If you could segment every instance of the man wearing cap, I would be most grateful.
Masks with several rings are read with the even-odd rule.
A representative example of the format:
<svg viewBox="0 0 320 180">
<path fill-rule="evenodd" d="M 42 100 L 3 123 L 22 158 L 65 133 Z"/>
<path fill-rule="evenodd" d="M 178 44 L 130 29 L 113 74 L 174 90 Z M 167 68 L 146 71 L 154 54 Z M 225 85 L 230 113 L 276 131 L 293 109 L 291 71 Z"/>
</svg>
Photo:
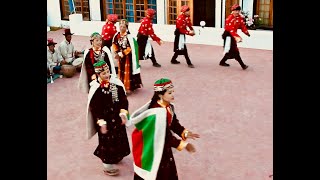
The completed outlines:
<svg viewBox="0 0 320 180">
<path fill-rule="evenodd" d="M 62 65 L 66 64 L 70 64 L 71 65 L 73 61 L 77 58 L 82 58 L 82 62 L 83 62 L 83 58 L 78 56 L 82 53 L 75 50 L 74 46 L 71 41 L 73 33 L 71 33 L 70 29 L 65 29 L 64 32 L 66 33 L 62 34 L 66 37 L 65 38 L 59 45 L 59 50 L 63 58 L 63 61 L 61 63 Z"/>
<path fill-rule="evenodd" d="M 141 21 L 140 27 L 139 27 L 138 31 L 137 40 L 139 48 L 139 60 L 145 60 L 149 58 L 150 58 L 152 62 L 154 67 L 161 67 L 161 65 L 156 61 L 154 52 L 153 48 L 151 44 L 148 40 L 149 36 L 151 37 L 153 41 L 155 41 L 160 45 L 164 42 L 155 34 L 153 29 L 153 25 L 152 21 L 155 15 L 156 11 L 153 9 L 148 9 L 144 12 L 146 13 L 146 17 L 144 17 Z"/>
<path fill-rule="evenodd" d="M 105 46 L 107 46 L 110 50 L 112 45 L 112 40 L 114 36 L 117 32 L 117 30 L 115 24 L 117 22 L 118 16 L 117 14 L 109 14 L 108 13 L 107 18 L 105 25 L 103 26 L 101 36 L 102 34 L 102 47 Z"/>
<path fill-rule="evenodd" d="M 231 66 L 225 62 L 229 59 L 234 59 L 238 61 L 242 68 L 244 70 L 248 68 L 248 65 L 245 65 L 240 56 L 240 52 L 236 44 L 242 41 L 242 38 L 237 34 L 237 30 L 240 29 L 245 34 L 250 37 L 250 35 L 247 29 L 244 19 L 240 13 L 241 7 L 237 4 L 236 4 L 231 7 L 231 13 L 227 18 L 225 22 L 225 30 L 223 34 L 222 33 L 222 37 L 224 40 L 224 56 L 218 65 L 223 66 Z"/>
<path fill-rule="evenodd" d="M 185 41 L 185 35 L 187 35 L 194 36 L 195 34 L 192 25 L 190 17 L 190 8 L 186 5 L 185 5 L 181 7 L 181 12 L 179 16 L 177 17 L 176 22 L 176 29 L 174 33 L 175 34 L 174 47 L 173 52 L 174 50 L 174 54 L 171 60 L 171 63 L 174 64 L 178 64 L 181 63 L 175 59 L 179 56 L 177 55 L 184 55 L 189 68 L 194 68 L 194 66 L 191 62 L 190 58 L 189 58 Z M 189 29 L 189 30 L 187 29 L 188 27 Z"/>
<path fill-rule="evenodd" d="M 54 73 L 59 73 L 61 69 L 60 64 L 60 63 L 63 59 L 60 53 L 55 48 L 56 42 L 54 42 L 52 38 L 48 38 L 48 40 L 47 47 L 48 45 L 47 54 L 47 65 L 48 75 L 53 72 Z"/>
</svg>

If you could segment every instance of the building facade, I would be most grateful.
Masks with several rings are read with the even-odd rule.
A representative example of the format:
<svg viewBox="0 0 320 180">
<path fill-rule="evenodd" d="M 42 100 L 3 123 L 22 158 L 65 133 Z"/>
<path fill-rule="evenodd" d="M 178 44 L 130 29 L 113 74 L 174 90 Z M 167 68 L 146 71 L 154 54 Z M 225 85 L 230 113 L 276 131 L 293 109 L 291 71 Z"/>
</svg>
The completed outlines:
<svg viewBox="0 0 320 180">
<path fill-rule="evenodd" d="M 259 29 L 252 30 L 251 34 L 257 35 L 255 37 L 262 41 L 266 45 L 256 45 L 258 42 L 246 41 L 238 46 L 262 49 L 272 49 L 273 30 L 273 0 L 184 0 L 47 0 L 47 26 L 64 27 L 70 27 L 75 34 L 88 36 L 95 31 L 100 32 L 108 14 L 117 14 L 119 19 L 126 18 L 130 23 L 129 29 L 133 33 L 137 32 L 140 20 L 145 16 L 144 12 L 146 8 L 151 8 L 155 9 L 157 13 L 154 21 L 155 31 L 164 41 L 173 41 L 174 38 L 175 20 L 180 11 L 180 6 L 187 5 L 191 8 L 190 15 L 192 22 L 196 29 L 197 36 L 192 37 L 187 39 L 191 43 L 222 45 L 221 33 L 223 32 L 225 18 L 230 14 L 230 9 L 233 4 L 237 3 L 241 5 L 243 11 L 250 19 L 259 16 Z M 69 2 L 73 2 L 75 9 L 75 14 L 70 14 L 70 9 Z M 201 20 L 206 22 L 204 29 L 200 25 Z M 218 36 L 215 38 L 209 38 L 205 36 Z M 167 33 L 171 31 L 172 33 Z"/>
</svg>

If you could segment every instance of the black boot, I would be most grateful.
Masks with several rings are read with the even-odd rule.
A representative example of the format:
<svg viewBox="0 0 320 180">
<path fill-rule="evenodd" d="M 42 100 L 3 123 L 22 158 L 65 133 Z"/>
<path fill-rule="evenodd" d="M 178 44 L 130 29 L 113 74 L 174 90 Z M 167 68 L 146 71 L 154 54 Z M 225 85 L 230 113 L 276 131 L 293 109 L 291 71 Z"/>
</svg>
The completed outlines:
<svg viewBox="0 0 320 180">
<path fill-rule="evenodd" d="M 219 65 L 222 66 L 231 66 L 225 62 L 228 60 L 228 56 L 227 58 L 226 54 L 220 62 Z"/>
<path fill-rule="evenodd" d="M 244 71 L 246 69 L 249 67 L 246 65 L 245 65 L 240 56 L 240 54 L 239 54 L 235 57 L 235 61 L 236 59 L 240 65 Z"/>
<path fill-rule="evenodd" d="M 241 68 L 244 70 L 245 70 L 250 66 L 246 65 L 245 65 Z"/>
<path fill-rule="evenodd" d="M 175 59 L 178 57 L 178 54 L 175 52 L 171 60 L 171 63 L 174 64 L 180 64 L 180 62 Z"/>
<path fill-rule="evenodd" d="M 150 58 L 152 62 L 154 67 L 160 67 L 162 66 L 158 63 L 157 62 L 154 56 L 153 56 Z"/>
</svg>

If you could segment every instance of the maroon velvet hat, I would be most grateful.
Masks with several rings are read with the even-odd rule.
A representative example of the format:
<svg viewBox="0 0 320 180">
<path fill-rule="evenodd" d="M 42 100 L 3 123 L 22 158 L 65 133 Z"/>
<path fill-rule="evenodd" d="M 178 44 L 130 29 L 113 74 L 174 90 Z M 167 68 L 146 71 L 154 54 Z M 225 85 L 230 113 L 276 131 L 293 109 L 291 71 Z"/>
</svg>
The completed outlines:
<svg viewBox="0 0 320 180">
<path fill-rule="evenodd" d="M 241 10 L 241 9 L 240 5 L 236 4 L 235 4 L 231 7 L 231 11 L 237 10 Z"/>
<path fill-rule="evenodd" d="M 181 12 L 185 12 L 190 10 L 189 6 L 185 5 L 184 4 L 181 8 Z"/>
<path fill-rule="evenodd" d="M 53 45 L 57 44 L 57 43 L 53 41 L 53 38 L 49 38 L 47 39 L 48 43 L 47 46 Z"/>
<path fill-rule="evenodd" d="M 155 15 L 156 11 L 153 9 L 150 8 L 145 11 L 147 16 L 151 16 Z"/>
<path fill-rule="evenodd" d="M 75 33 L 71 33 L 70 29 L 65 29 L 64 31 L 66 32 L 62 35 L 66 35 L 64 36 L 69 35 L 73 35 Z"/>
</svg>

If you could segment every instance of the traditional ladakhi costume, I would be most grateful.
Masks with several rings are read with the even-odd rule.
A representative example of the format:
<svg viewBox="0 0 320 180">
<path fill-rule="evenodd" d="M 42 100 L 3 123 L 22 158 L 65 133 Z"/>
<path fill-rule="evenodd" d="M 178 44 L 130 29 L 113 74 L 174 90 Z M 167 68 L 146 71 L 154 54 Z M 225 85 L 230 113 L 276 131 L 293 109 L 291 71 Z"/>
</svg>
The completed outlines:
<svg viewBox="0 0 320 180">
<path fill-rule="evenodd" d="M 184 55 L 189 68 L 194 68 L 194 65 L 192 64 L 190 59 L 188 53 L 186 45 L 186 35 L 190 35 L 190 31 L 193 31 L 193 29 L 190 17 L 185 14 L 185 12 L 190 11 L 190 8 L 186 5 L 185 5 L 181 7 L 181 14 L 177 17 L 176 22 L 176 29 L 174 33 L 175 34 L 174 45 L 174 50 L 173 48 L 174 54 L 171 60 L 172 65 L 173 64 L 177 64 L 181 63 L 175 59 L 179 56 L 177 55 Z M 188 27 L 189 29 L 189 30 L 187 29 Z"/>
<path fill-rule="evenodd" d="M 240 53 L 237 44 L 236 38 L 240 38 L 241 37 L 237 34 L 237 30 L 239 29 L 248 36 L 250 36 L 250 35 L 247 29 L 244 18 L 241 15 L 235 16 L 232 12 L 227 18 L 225 22 L 225 30 L 222 36 L 224 40 L 224 54 L 225 54 L 223 58 L 220 62 L 219 64 L 222 66 L 228 66 L 230 65 L 225 62 L 229 59 L 234 59 L 238 61 L 242 68 L 244 70 L 248 68 L 248 66 L 244 64 L 240 56 Z M 241 7 L 237 4 L 236 4 L 231 7 L 231 11 L 237 10 L 241 10 Z"/>
<path fill-rule="evenodd" d="M 122 59 L 119 55 L 118 74 L 119 78 L 123 83 L 125 87 L 126 91 L 133 91 L 137 89 L 142 87 L 142 83 L 140 73 L 140 68 L 138 54 L 138 46 L 137 42 L 128 31 L 124 33 L 118 32 L 116 33 L 113 40 L 113 51 L 118 54 L 120 53 L 124 54 L 123 55 Z M 128 22 L 125 20 L 123 20 L 119 23 L 123 22 L 127 27 L 128 29 Z"/>
<path fill-rule="evenodd" d="M 85 49 L 84 55 L 85 59 L 83 64 L 82 62 L 82 66 L 80 75 L 79 79 L 78 88 L 83 92 L 88 93 L 89 91 L 90 83 L 92 80 L 91 78 L 94 73 L 95 75 L 93 64 L 99 61 L 100 60 L 104 60 L 110 68 L 111 79 L 112 78 L 117 78 L 117 76 L 116 72 L 113 58 L 114 58 L 109 48 L 105 47 L 100 48 L 99 53 L 96 53 L 93 49 L 93 47 L 90 48 L 86 50 Z M 96 32 L 91 35 L 91 40 L 92 42 L 94 38 L 98 38 L 102 36 L 98 33 Z"/>
<path fill-rule="evenodd" d="M 157 101 L 152 100 L 131 114 L 130 119 L 127 124 L 129 126 L 134 123 L 135 128 L 132 134 L 132 151 L 134 162 L 134 173 L 135 171 L 134 179 L 137 180 L 178 180 L 177 171 L 173 155 L 172 148 L 175 148 L 180 151 L 187 145 L 185 134 L 187 131 L 180 123 L 174 111 L 174 104 L 165 105 Z M 155 82 L 154 87 L 154 91 L 163 91 L 169 88 L 173 87 L 171 80 L 163 78 Z M 173 133 L 177 134 L 182 140 L 175 137 Z"/>
<path fill-rule="evenodd" d="M 117 30 L 115 24 L 116 23 L 118 19 L 118 15 L 116 14 L 108 14 L 107 17 L 107 21 L 104 26 L 103 26 L 101 35 L 103 40 L 102 47 L 105 46 L 107 46 L 111 51 L 112 41 L 112 40 L 114 36 L 117 32 Z"/>
<path fill-rule="evenodd" d="M 144 17 L 141 21 L 140 27 L 139 27 L 137 36 L 137 40 L 139 48 L 139 59 L 141 60 L 145 60 L 149 58 L 150 58 L 153 64 L 153 66 L 158 67 L 162 66 L 161 65 L 157 63 L 152 45 L 151 44 L 148 39 L 149 37 L 149 35 L 152 39 L 152 40 L 157 42 L 160 43 L 161 39 L 154 33 L 152 19 L 156 12 L 154 9 L 147 9 L 146 12 L 146 17 Z"/>
<path fill-rule="evenodd" d="M 87 138 L 89 139 L 98 133 L 98 137 L 99 143 L 94 152 L 94 155 L 101 159 L 103 163 L 105 173 L 109 175 L 116 175 L 118 170 L 113 166 L 121 161 L 124 157 L 130 154 L 130 149 L 126 131 L 126 127 L 122 122 L 120 115 L 122 113 L 128 118 L 128 101 L 122 82 L 116 78 L 112 79 L 108 82 L 105 82 L 98 78 L 92 82 L 88 96 L 87 111 L 86 117 L 87 121 Z M 108 69 L 109 69 L 107 63 L 103 61 L 100 61 L 94 64 L 96 73 L 98 74 Z M 106 134 L 101 133 L 100 126 L 106 124 L 108 130 Z"/>
</svg>

